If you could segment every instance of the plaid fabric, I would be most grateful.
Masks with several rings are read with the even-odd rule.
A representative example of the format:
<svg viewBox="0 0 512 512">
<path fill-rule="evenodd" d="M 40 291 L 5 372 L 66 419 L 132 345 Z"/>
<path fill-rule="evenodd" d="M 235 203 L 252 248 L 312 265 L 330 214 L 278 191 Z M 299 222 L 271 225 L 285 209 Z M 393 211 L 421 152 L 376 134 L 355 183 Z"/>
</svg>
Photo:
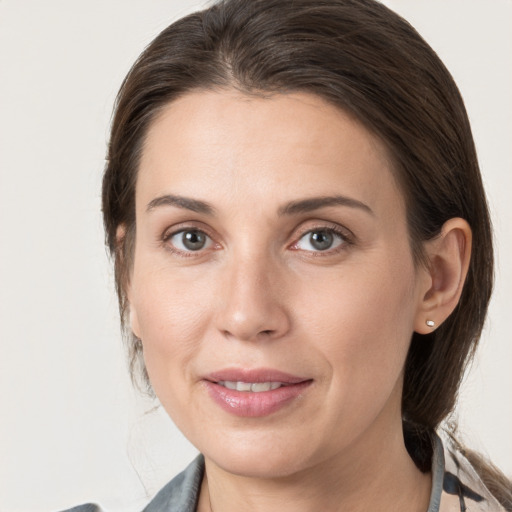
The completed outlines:
<svg viewBox="0 0 512 512">
<path fill-rule="evenodd" d="M 443 447 L 443 477 L 442 492 L 440 498 L 439 512 L 505 512 L 505 510 L 491 494 L 467 459 L 458 451 L 449 438 L 441 433 L 444 441 L 439 441 Z"/>
</svg>

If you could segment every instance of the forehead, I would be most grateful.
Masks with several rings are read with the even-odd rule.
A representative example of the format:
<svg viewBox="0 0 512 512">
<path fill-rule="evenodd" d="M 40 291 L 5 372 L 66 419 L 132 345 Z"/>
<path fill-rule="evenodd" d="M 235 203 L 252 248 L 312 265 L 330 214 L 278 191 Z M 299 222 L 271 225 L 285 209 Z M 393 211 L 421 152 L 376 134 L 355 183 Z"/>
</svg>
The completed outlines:
<svg viewBox="0 0 512 512">
<path fill-rule="evenodd" d="M 146 203 L 156 195 L 164 193 L 178 193 L 208 200 L 223 200 L 234 195 L 243 196 L 247 202 L 252 197 L 261 202 L 263 196 L 267 201 L 293 199 L 284 196 L 330 195 L 334 191 L 352 195 L 367 202 L 375 203 L 390 199 L 390 193 L 401 204 L 401 197 L 394 179 L 387 150 L 382 142 L 349 114 L 316 96 L 305 93 L 278 94 L 267 97 L 250 96 L 230 90 L 226 91 L 200 91 L 187 94 L 166 106 L 150 126 L 144 145 L 137 186 L 137 204 Z"/>
</svg>

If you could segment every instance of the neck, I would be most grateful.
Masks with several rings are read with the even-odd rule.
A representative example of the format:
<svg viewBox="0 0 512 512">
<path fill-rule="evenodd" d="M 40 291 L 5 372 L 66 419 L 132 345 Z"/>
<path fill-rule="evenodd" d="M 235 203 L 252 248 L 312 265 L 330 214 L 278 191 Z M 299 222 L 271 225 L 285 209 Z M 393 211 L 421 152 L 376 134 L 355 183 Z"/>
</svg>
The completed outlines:
<svg viewBox="0 0 512 512">
<path fill-rule="evenodd" d="M 338 512 L 344 510 L 359 512 L 370 510 L 392 510 L 396 512 L 424 512 L 428 507 L 431 485 L 431 475 L 419 472 L 406 450 L 400 423 L 399 428 L 377 431 L 373 436 L 367 433 L 342 454 L 337 454 L 293 475 L 271 479 L 247 477 L 228 473 L 206 457 L 206 471 L 201 491 L 198 512 L 267 512 L 274 509 L 283 512 L 314 512 L 321 510 L 328 512 Z"/>
</svg>

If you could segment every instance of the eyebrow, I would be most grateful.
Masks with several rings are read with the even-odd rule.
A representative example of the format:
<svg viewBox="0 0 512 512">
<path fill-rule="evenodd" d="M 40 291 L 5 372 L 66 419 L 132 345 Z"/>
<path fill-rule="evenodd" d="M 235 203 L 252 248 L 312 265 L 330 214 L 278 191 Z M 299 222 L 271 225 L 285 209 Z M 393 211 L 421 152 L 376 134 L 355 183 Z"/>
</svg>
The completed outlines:
<svg viewBox="0 0 512 512">
<path fill-rule="evenodd" d="M 300 200 L 292 201 L 279 208 L 278 212 L 279 216 L 296 215 L 294 214 L 306 213 L 330 206 L 346 206 L 360 209 L 374 216 L 374 213 L 368 205 L 358 200 L 348 197 L 340 195 L 330 196 L 314 197 Z M 158 207 L 167 206 L 172 206 L 211 216 L 215 214 L 215 208 L 208 203 L 203 201 L 176 195 L 167 194 L 158 197 L 149 202 L 146 208 L 148 212 Z"/>
<path fill-rule="evenodd" d="M 307 213 L 322 208 L 332 206 L 345 206 L 360 209 L 374 216 L 374 213 L 368 205 L 358 200 L 348 197 L 340 195 L 336 195 L 334 196 L 330 196 L 314 197 L 290 202 L 279 209 L 279 215 L 292 215 L 302 213 Z"/>
<path fill-rule="evenodd" d="M 148 212 L 158 207 L 165 206 L 172 206 L 192 211 L 198 213 L 209 215 L 215 215 L 215 208 L 206 202 L 181 196 L 167 194 L 156 198 L 149 202 L 146 209 Z"/>
</svg>

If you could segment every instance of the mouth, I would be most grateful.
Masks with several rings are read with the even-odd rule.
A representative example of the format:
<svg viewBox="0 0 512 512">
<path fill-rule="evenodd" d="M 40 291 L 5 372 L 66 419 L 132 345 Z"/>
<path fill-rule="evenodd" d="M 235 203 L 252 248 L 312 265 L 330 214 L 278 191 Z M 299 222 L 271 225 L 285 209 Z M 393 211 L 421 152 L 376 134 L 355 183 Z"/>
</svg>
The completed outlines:
<svg viewBox="0 0 512 512">
<path fill-rule="evenodd" d="M 266 416 L 284 408 L 306 393 L 314 379 L 296 376 L 274 370 L 264 369 L 249 370 L 227 369 L 209 375 L 203 381 L 210 396 L 216 404 L 229 413 L 237 416 L 248 417 L 257 417 Z"/>
</svg>

